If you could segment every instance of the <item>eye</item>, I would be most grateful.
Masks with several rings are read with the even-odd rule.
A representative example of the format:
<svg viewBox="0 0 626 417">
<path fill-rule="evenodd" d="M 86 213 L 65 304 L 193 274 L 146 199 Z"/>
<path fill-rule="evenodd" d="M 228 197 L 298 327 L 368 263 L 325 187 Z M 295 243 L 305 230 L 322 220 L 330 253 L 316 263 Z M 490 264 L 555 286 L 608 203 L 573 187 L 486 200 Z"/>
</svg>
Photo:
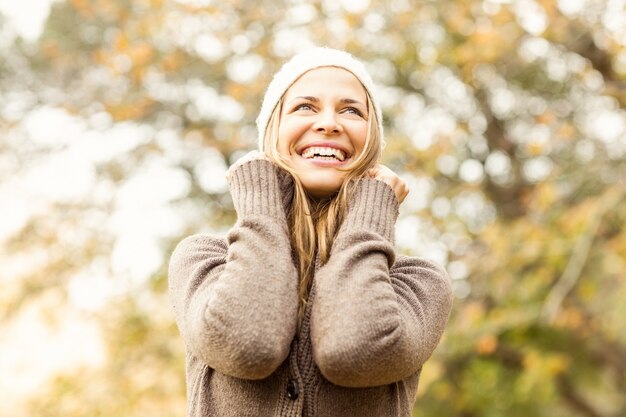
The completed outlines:
<svg viewBox="0 0 626 417">
<path fill-rule="evenodd" d="M 361 117 L 364 117 L 362 112 L 358 109 L 354 107 L 346 107 L 344 110 L 345 113 L 348 113 L 357 115 Z"/>
<path fill-rule="evenodd" d="M 305 111 L 312 111 L 313 109 L 312 105 L 311 105 L 307 103 L 301 103 L 303 104 L 298 104 L 298 105 L 294 107 L 294 111 L 304 110 Z"/>
</svg>

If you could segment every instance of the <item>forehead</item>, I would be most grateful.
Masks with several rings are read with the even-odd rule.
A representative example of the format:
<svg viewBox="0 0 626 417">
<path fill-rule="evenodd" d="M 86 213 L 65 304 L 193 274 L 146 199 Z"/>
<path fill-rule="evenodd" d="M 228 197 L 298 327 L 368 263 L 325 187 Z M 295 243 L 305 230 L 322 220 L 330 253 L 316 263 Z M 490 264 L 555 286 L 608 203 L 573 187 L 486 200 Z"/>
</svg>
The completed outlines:
<svg viewBox="0 0 626 417">
<path fill-rule="evenodd" d="M 304 95 L 306 96 L 335 95 L 347 98 L 359 99 L 366 102 L 366 93 L 364 87 L 356 77 L 349 71 L 345 69 L 336 67 L 320 67 L 306 72 L 292 84 L 285 94 L 285 98 Z"/>
</svg>

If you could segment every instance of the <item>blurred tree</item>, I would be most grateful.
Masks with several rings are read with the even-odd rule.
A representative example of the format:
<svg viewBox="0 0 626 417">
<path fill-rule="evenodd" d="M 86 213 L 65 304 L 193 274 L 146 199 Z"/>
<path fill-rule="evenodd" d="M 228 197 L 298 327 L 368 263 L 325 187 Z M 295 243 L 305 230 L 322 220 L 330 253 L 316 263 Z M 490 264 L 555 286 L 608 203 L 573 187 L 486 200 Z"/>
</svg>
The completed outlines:
<svg viewBox="0 0 626 417">
<path fill-rule="evenodd" d="M 61 323 L 68 310 L 77 310 L 100 325 L 106 361 L 62 372 L 31 398 L 24 415 L 52 416 L 135 415 L 182 416 L 184 408 L 184 353 L 173 323 L 166 294 L 166 267 L 169 254 L 180 237 L 200 231 L 224 232 L 235 219 L 223 178 L 226 167 L 256 143 L 255 119 L 265 85 L 283 60 L 307 44 L 324 44 L 348 50 L 366 61 L 381 90 L 387 127 L 385 163 L 401 173 L 413 189 L 402 209 L 396 244 L 406 253 L 431 258 L 448 266 L 458 299 L 443 343 L 424 370 L 414 416 L 579 416 L 618 417 L 626 414 L 626 330 L 623 320 L 626 291 L 625 165 L 626 141 L 626 11 L 623 2 L 595 0 L 568 2 L 542 0 L 490 1 L 292 1 L 215 3 L 209 0 L 74 0 L 54 3 L 42 36 L 32 44 L 4 29 L 0 47 L 0 147 L 2 192 L 16 197 L 4 205 L 11 221 L 2 224 L 0 254 L 12 279 L 0 281 L 0 319 L 7 326 L 30 305 L 37 305 Z M 57 301 L 43 303 L 53 293 Z"/>
</svg>

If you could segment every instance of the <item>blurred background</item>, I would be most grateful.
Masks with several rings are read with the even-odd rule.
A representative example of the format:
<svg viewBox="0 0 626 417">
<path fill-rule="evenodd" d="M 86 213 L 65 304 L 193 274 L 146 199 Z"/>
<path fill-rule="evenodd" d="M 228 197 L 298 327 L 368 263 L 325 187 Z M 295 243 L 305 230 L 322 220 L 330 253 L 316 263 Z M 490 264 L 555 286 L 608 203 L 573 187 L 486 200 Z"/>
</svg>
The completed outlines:
<svg viewBox="0 0 626 417">
<path fill-rule="evenodd" d="M 0 0 L 0 417 L 183 416 L 185 411 L 184 351 L 167 298 L 167 263 L 172 249 L 183 236 L 198 232 L 225 233 L 236 219 L 224 177 L 227 167 L 256 144 L 255 120 L 264 89 L 276 69 L 295 52 L 312 44 L 344 48 L 364 60 L 378 86 L 384 107 L 387 142 L 384 161 L 412 187 L 396 226 L 396 245 L 401 252 L 437 261 L 446 267 L 454 283 L 455 305 L 443 342 L 424 369 L 413 416 L 514 417 L 544 416 L 617 417 L 626 416 L 626 72 L 626 2 L 622 0 L 386 0 L 230 0 Z"/>
</svg>

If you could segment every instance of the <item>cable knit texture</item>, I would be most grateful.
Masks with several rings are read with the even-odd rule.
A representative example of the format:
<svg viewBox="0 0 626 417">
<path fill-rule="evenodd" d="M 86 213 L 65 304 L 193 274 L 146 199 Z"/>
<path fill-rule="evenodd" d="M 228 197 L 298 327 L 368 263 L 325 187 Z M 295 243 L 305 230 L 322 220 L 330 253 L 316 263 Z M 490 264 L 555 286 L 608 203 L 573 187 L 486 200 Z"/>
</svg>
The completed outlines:
<svg viewBox="0 0 626 417">
<path fill-rule="evenodd" d="M 194 235 L 183 240 L 176 248 L 170 260 L 169 277 L 170 294 L 177 323 L 186 347 L 187 371 L 188 417 L 255 417 L 283 416 L 360 417 L 410 417 L 422 367 L 439 342 L 449 315 L 452 300 L 450 282 L 444 270 L 425 260 L 397 255 L 393 248 L 393 231 L 398 212 L 398 204 L 392 188 L 380 180 L 358 179 L 327 264 L 317 262 L 312 286 L 302 325 L 297 327 L 298 275 L 292 256 L 285 210 L 293 192 L 289 176 L 266 160 L 253 160 L 239 166 L 232 173 L 229 184 L 238 219 L 225 239 L 208 235 Z"/>
</svg>

